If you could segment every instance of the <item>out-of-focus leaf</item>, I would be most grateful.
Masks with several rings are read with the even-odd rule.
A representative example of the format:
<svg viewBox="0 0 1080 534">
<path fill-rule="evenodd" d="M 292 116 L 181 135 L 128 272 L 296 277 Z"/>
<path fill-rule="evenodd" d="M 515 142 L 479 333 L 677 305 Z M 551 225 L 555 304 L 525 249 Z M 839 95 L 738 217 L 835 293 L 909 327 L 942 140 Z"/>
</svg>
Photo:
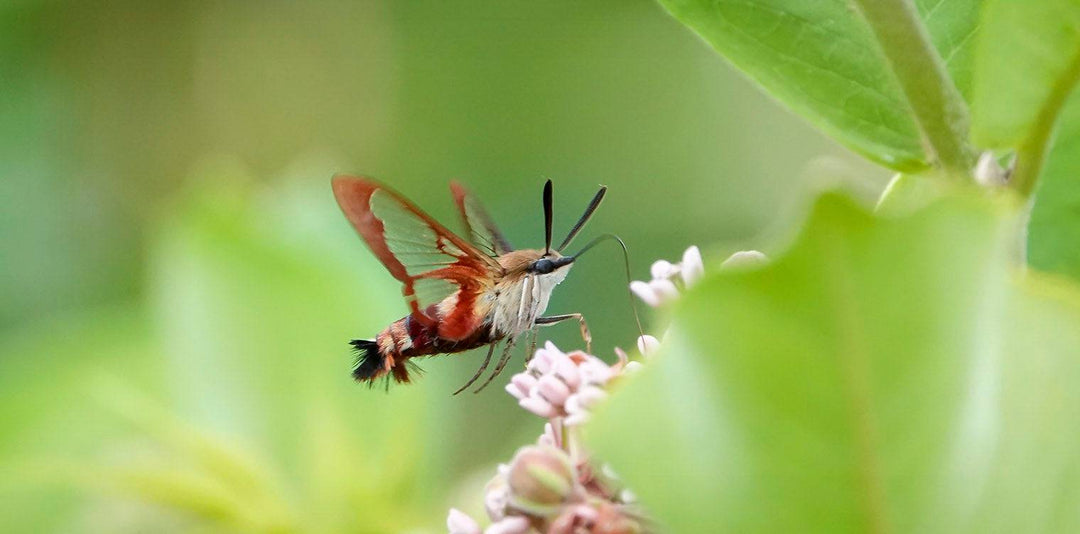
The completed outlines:
<svg viewBox="0 0 1080 534">
<path fill-rule="evenodd" d="M 805 2 L 790 0 L 748 1 L 662 0 L 663 6 L 777 98 L 851 148 L 894 169 L 912 171 L 924 168 L 926 158 L 915 121 L 870 28 L 847 1 Z M 919 1 L 918 6 L 936 45 L 951 73 L 958 78 L 960 91 L 966 95 L 970 76 L 970 38 L 976 28 L 977 0 Z"/>
<path fill-rule="evenodd" d="M 903 218 L 873 218 L 840 197 L 828 196 L 819 201 L 800 239 L 787 254 L 759 271 L 710 276 L 681 301 L 663 354 L 615 396 L 590 430 L 598 453 L 613 465 L 661 520 L 674 531 L 870 531 L 975 532 L 988 525 L 1049 525 L 1062 532 L 1078 527 L 1071 506 L 1028 503 L 1067 503 L 1075 494 L 1076 477 L 1045 475 L 1056 468 L 1072 468 L 1079 456 L 1066 446 L 1080 427 L 1074 383 L 1080 373 L 1078 329 L 1062 336 L 1040 335 L 1043 329 L 1080 325 L 1080 302 L 1073 287 L 1052 306 L 1045 305 L 1043 285 L 1027 279 L 1011 284 L 1005 254 L 1013 210 L 971 199 L 947 199 Z M 1035 453 L 1045 443 L 1044 457 Z"/>
<path fill-rule="evenodd" d="M 999 366 L 974 369 L 970 416 L 956 427 L 965 432 L 985 430 L 993 455 L 979 459 L 989 465 L 968 480 L 956 480 L 953 490 L 962 498 L 979 503 L 970 517 L 970 532 L 1077 532 L 1080 527 L 1080 509 L 1073 505 L 1080 499 L 1080 457 L 1075 446 L 1080 440 L 1080 358 L 1080 292 L 1074 281 L 1032 273 L 1014 285 L 1005 323 L 1004 349 L 998 356 Z"/>
<path fill-rule="evenodd" d="M 0 337 L 0 474 L 0 524 L 9 532 L 79 531 L 79 519 L 87 514 L 87 495 L 77 483 L 79 477 L 72 467 L 87 466 L 104 440 L 126 435 L 124 426 L 94 403 L 85 388 L 88 377 L 105 369 L 123 373 L 130 380 L 153 388 L 157 374 L 146 314 L 137 306 L 123 305 L 91 309 L 37 321 Z"/>
<path fill-rule="evenodd" d="M 1029 137 L 1037 122 L 1053 122 L 1054 116 L 1040 117 L 1048 100 L 1062 97 L 1072 88 L 1080 71 L 1080 3 L 1073 0 L 1048 0 L 1033 2 L 1022 0 L 988 0 L 982 12 L 982 21 L 976 55 L 973 94 L 972 137 L 977 144 L 991 148 L 1012 148 Z"/>
<path fill-rule="evenodd" d="M 1039 269 L 1068 275 L 1080 281 L 1080 93 L 1073 96 L 1064 108 L 1053 146 L 1048 156 L 1036 195 L 1028 231 L 1028 258 L 1031 265 Z"/>
<path fill-rule="evenodd" d="M 265 194 L 212 187 L 195 191 L 180 209 L 181 217 L 164 225 L 154 255 L 153 294 L 168 361 L 170 392 L 182 420 L 200 430 L 237 442 L 258 453 L 282 478 L 303 529 L 397 531 L 442 514 L 431 502 L 427 483 L 439 479 L 439 451 L 425 444 L 439 442 L 448 425 L 430 422 L 444 395 L 452 391 L 429 382 L 420 387 L 396 387 L 388 394 L 354 384 L 350 375 L 349 338 L 372 336 L 405 309 L 396 283 L 367 251 L 339 212 L 331 196 L 328 177 L 317 182 L 282 184 Z M 204 168 L 205 175 L 239 172 L 224 163 Z"/>
</svg>

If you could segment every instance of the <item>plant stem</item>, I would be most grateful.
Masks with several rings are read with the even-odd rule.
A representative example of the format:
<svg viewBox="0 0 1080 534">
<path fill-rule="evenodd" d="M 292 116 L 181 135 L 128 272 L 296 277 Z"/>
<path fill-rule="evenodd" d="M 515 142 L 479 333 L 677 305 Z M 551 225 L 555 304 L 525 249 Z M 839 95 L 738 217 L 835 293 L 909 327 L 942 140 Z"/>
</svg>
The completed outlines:
<svg viewBox="0 0 1080 534">
<path fill-rule="evenodd" d="M 1010 177 L 1010 185 L 1025 198 L 1029 197 L 1034 190 L 1050 147 L 1050 138 L 1061 109 L 1080 76 L 1080 52 L 1072 58 L 1069 67 L 1058 81 L 1040 110 L 1028 136 L 1018 148 L 1016 155 L 1016 166 Z"/>
<path fill-rule="evenodd" d="M 946 71 L 944 62 L 934 48 L 911 0 L 854 0 L 856 4 L 876 36 L 883 52 L 908 102 L 932 160 L 949 175 L 957 179 L 968 179 L 973 167 L 975 154 L 967 142 L 969 123 L 967 106 Z"/>
</svg>

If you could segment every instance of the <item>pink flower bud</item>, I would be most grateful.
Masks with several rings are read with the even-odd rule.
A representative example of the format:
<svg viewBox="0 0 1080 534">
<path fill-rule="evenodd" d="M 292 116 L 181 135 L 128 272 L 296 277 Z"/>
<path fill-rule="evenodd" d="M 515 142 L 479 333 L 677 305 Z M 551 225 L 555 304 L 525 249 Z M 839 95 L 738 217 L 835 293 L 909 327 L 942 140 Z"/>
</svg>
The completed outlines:
<svg viewBox="0 0 1080 534">
<path fill-rule="evenodd" d="M 531 395 L 519 400 L 519 405 L 523 408 L 543 418 L 550 418 L 558 415 L 558 411 L 551 403 L 540 397 L 535 395 Z"/>
<path fill-rule="evenodd" d="M 588 387 L 581 388 L 576 395 L 581 406 L 587 409 L 594 408 L 608 397 L 608 393 L 602 389 L 595 386 L 586 386 Z"/>
<path fill-rule="evenodd" d="M 553 405 L 559 406 L 563 405 L 566 399 L 570 395 L 570 391 L 565 383 L 554 376 L 550 375 L 545 375 L 538 380 L 537 387 L 541 396 Z"/>
<path fill-rule="evenodd" d="M 456 509 L 451 508 L 447 518 L 447 526 L 449 534 L 480 534 L 481 530 L 478 523 L 469 516 Z"/>
<path fill-rule="evenodd" d="M 484 499 L 485 509 L 489 517 L 493 520 L 498 520 L 502 518 L 506 515 L 506 509 L 509 503 L 510 493 L 509 487 L 506 480 L 506 474 L 510 468 L 504 464 L 501 464 L 498 469 L 499 473 L 486 485 Z"/>
<path fill-rule="evenodd" d="M 520 449 L 513 459 L 507 479 L 510 489 L 510 502 L 513 507 L 532 515 L 545 516 L 553 513 L 574 494 L 576 482 L 576 472 L 568 456 L 561 450 L 553 447 L 537 446 L 530 446 Z"/>
<path fill-rule="evenodd" d="M 520 516 L 511 516 L 502 519 L 486 528 L 483 534 L 526 534 L 530 531 L 531 526 L 527 518 Z"/>
<path fill-rule="evenodd" d="M 516 398 L 520 399 L 528 396 L 532 388 L 536 386 L 537 382 L 536 378 L 526 373 L 518 373 L 511 378 L 511 382 L 507 387 L 507 391 Z"/>
<path fill-rule="evenodd" d="M 566 416 L 564 420 L 564 424 L 569 427 L 578 426 L 582 425 L 588 422 L 591 417 L 591 413 L 587 411 L 577 411 Z"/>
<path fill-rule="evenodd" d="M 551 368 L 553 360 L 553 355 L 543 348 L 537 350 L 533 359 L 529 363 L 528 370 L 534 371 L 541 374 L 549 372 Z"/>
<path fill-rule="evenodd" d="M 581 381 L 581 378 L 577 366 L 568 358 L 563 358 L 555 362 L 553 371 L 565 384 L 571 388 L 577 388 Z"/>
</svg>

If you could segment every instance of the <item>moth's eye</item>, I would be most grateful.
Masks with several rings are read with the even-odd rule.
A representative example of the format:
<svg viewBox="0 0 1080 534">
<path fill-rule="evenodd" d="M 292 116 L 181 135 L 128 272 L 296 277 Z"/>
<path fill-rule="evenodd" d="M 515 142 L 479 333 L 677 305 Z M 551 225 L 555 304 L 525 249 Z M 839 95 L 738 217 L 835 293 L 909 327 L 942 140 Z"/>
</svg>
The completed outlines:
<svg viewBox="0 0 1080 534">
<path fill-rule="evenodd" d="M 550 260 L 546 258 L 541 258 L 532 264 L 532 270 L 539 274 L 547 274 L 552 273 L 555 267 L 554 263 Z"/>
</svg>

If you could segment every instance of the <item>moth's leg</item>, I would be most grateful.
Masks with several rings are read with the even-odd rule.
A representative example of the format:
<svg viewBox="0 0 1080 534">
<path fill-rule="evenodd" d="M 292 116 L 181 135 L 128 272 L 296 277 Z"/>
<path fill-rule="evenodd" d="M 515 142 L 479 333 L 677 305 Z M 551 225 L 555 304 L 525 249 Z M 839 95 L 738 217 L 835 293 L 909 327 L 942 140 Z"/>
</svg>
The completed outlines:
<svg viewBox="0 0 1080 534">
<path fill-rule="evenodd" d="M 489 345 L 489 349 L 485 358 L 481 366 L 475 373 L 466 383 L 453 393 L 453 395 L 457 395 L 470 386 L 479 378 L 488 365 L 490 361 L 497 343 L 498 342 L 494 342 Z"/>
<path fill-rule="evenodd" d="M 483 384 L 474 391 L 474 393 L 478 393 L 484 389 L 487 385 L 491 383 L 493 379 L 499 375 L 512 355 L 512 348 L 516 345 L 517 338 L 513 337 L 508 340 L 500 359 L 493 372 Z"/>
<path fill-rule="evenodd" d="M 591 345 L 592 337 L 582 313 L 572 313 L 545 317 L 538 317 L 533 324 L 540 326 L 552 325 L 570 319 L 577 319 L 579 323 L 582 338 L 586 344 L 586 353 L 592 354 Z"/>
<path fill-rule="evenodd" d="M 533 357 L 534 357 L 538 340 L 538 328 L 534 327 L 530 332 L 531 335 L 529 349 L 527 353 L 525 359 L 526 367 Z"/>
</svg>

